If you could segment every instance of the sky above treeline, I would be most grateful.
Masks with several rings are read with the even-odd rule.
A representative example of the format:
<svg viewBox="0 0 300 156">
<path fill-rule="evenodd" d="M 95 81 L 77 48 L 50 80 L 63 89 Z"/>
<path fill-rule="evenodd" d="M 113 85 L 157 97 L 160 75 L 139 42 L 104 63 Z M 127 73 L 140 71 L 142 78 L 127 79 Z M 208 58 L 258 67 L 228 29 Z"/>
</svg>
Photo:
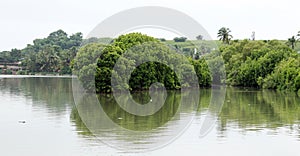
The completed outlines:
<svg viewBox="0 0 300 156">
<path fill-rule="evenodd" d="M 300 29 L 300 25 L 299 0 L 205 0 L 106 0 L 28 0 L 0 0 L 0 17 L 1 21 L 0 26 L 0 51 L 9 50 L 13 48 L 23 48 L 28 44 L 32 44 L 32 41 L 37 38 L 44 38 L 50 33 L 59 29 L 65 30 L 69 35 L 78 32 L 82 32 L 84 37 L 98 24 L 105 19 L 121 11 L 132 8 L 144 6 L 158 6 L 171 8 L 183 12 L 196 20 L 204 27 L 213 39 L 217 39 L 217 32 L 223 26 L 231 29 L 234 39 L 241 39 L 250 38 L 253 31 L 256 31 L 256 39 L 276 39 L 285 40 L 290 37 L 297 34 Z M 160 32 L 151 31 L 151 35 L 158 37 L 162 37 Z M 164 38 L 172 39 L 172 34 L 167 34 Z"/>
</svg>

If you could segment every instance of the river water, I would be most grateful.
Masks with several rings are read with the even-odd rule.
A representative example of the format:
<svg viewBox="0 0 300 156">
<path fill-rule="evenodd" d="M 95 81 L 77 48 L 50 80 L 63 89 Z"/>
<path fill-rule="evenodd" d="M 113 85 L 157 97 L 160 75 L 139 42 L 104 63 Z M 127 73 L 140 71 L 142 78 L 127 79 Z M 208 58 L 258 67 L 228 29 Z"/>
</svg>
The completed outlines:
<svg viewBox="0 0 300 156">
<path fill-rule="evenodd" d="M 272 156 L 291 156 L 300 155 L 299 146 L 300 148 L 300 97 L 291 93 L 281 93 L 276 91 L 247 89 L 227 88 L 224 103 L 220 114 L 215 114 L 217 120 L 207 135 L 200 137 L 199 134 L 202 122 L 208 115 L 208 110 L 212 89 L 200 89 L 199 105 L 192 100 L 188 103 L 179 103 L 183 97 L 182 92 L 174 91 L 168 91 L 164 106 L 155 114 L 148 116 L 135 116 L 121 109 L 112 95 L 97 95 L 99 103 L 89 104 L 89 97 L 80 102 L 74 102 L 72 87 L 72 79 L 67 77 L 1 77 L 0 82 L 0 139 L 1 155 L 8 156 L 70 156 L 123 155 L 194 155 L 251 156 L 255 155 Z M 148 92 L 141 92 L 132 94 L 133 99 L 140 103 L 146 103 L 150 100 Z M 99 114 L 99 109 L 106 113 Z M 191 90 L 185 94 L 193 94 Z M 122 99 L 125 103 L 127 99 Z"/>
</svg>

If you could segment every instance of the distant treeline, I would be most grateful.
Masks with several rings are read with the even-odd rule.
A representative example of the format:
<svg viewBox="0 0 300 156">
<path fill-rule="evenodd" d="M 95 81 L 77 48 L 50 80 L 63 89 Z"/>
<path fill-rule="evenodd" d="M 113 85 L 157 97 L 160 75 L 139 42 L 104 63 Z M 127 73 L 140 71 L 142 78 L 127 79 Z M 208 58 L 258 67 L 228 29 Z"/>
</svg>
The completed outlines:
<svg viewBox="0 0 300 156">
<path fill-rule="evenodd" d="M 41 39 L 35 39 L 32 44 L 28 44 L 25 48 L 20 50 L 14 49 L 10 51 L 5 51 L 0 53 L 0 62 L 5 62 L 9 63 L 16 62 L 21 62 L 21 65 L 25 70 L 19 72 L 18 74 L 23 74 L 46 73 L 54 73 L 67 74 L 71 74 L 71 70 L 70 65 L 71 62 L 74 58 L 82 42 L 82 33 L 77 33 L 69 36 L 67 33 L 61 30 L 59 30 L 50 34 L 47 38 Z"/>
<path fill-rule="evenodd" d="M 139 53 L 133 52 L 127 55 L 131 57 L 136 57 L 137 61 L 147 58 L 146 53 L 157 53 L 157 49 L 161 54 L 161 59 L 172 61 L 172 59 L 180 60 L 174 52 L 183 54 L 188 58 L 189 63 L 182 61 L 176 64 L 184 69 L 186 74 L 194 68 L 199 80 L 198 86 L 209 86 L 213 83 L 225 83 L 232 86 L 263 88 L 294 91 L 300 93 L 300 61 L 297 44 L 286 44 L 293 43 L 293 40 L 284 41 L 274 40 L 257 41 L 253 40 L 230 40 L 229 30 L 225 28 L 219 31 L 218 35 L 221 41 L 214 41 L 204 40 L 201 35 L 197 36 L 197 40 L 193 41 L 187 40 L 183 37 L 178 37 L 173 40 L 158 39 L 138 33 L 133 33 L 121 36 L 115 39 L 107 38 L 95 38 L 83 39 L 81 33 L 77 33 L 70 35 L 61 30 L 56 31 L 52 33 L 46 38 L 33 40 L 33 44 L 29 44 L 23 49 L 13 49 L 9 51 L 0 52 L 0 62 L 5 63 L 21 62 L 21 65 L 24 69 L 17 74 L 53 73 L 66 74 L 76 74 L 83 80 L 94 78 L 93 84 L 87 82 L 83 85 L 89 89 L 96 87 L 96 92 L 111 92 L 110 79 L 113 72 L 113 68 L 118 59 L 127 51 L 133 47 L 137 47 L 136 51 L 141 51 L 145 53 Z M 183 78 L 178 76 L 169 68 L 161 63 L 144 63 L 132 73 L 132 78 L 128 80 L 130 86 L 119 86 L 117 87 L 133 90 L 141 90 L 149 88 L 153 82 L 161 82 L 169 89 L 180 89 L 179 80 Z M 137 65 L 129 60 L 122 60 L 125 68 Z M 226 68 L 222 70 L 222 64 L 223 60 Z M 145 43 L 144 47 L 138 46 Z M 201 46 L 196 47 L 194 43 Z M 217 43 L 219 48 L 215 48 Z M 189 86 L 192 84 L 183 84 Z"/>
</svg>

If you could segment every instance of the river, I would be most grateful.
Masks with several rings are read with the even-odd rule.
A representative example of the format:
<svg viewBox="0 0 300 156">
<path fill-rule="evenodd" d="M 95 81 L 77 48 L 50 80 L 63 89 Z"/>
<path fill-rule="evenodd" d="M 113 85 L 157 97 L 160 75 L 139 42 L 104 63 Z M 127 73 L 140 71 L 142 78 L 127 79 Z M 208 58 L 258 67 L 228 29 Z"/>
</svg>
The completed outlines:
<svg viewBox="0 0 300 156">
<path fill-rule="evenodd" d="M 10 156 L 65 156 L 128 155 L 192 155 L 252 156 L 256 155 L 271 156 L 291 156 L 300 155 L 299 146 L 300 148 L 300 98 L 296 95 L 267 90 L 227 88 L 224 103 L 220 114 L 215 114 L 217 120 L 207 135 L 200 137 L 199 134 L 202 122 L 207 116 L 212 89 L 200 89 L 199 104 L 191 99 L 189 103 L 179 103 L 185 95 L 178 91 L 168 91 L 164 105 L 157 113 L 147 116 L 137 116 L 129 113 L 120 108 L 112 95 L 97 95 L 99 103 L 89 104 L 89 96 L 77 104 L 74 100 L 72 86 L 72 78 L 68 77 L 1 77 L 0 82 L 0 139 L 1 155 Z M 140 103 L 146 103 L 150 100 L 148 92 L 140 92 L 132 94 L 133 99 Z M 189 95 L 194 93 L 191 91 L 186 91 Z M 104 113 L 99 113 L 100 108 Z M 127 99 L 122 99 L 125 103 Z"/>
</svg>

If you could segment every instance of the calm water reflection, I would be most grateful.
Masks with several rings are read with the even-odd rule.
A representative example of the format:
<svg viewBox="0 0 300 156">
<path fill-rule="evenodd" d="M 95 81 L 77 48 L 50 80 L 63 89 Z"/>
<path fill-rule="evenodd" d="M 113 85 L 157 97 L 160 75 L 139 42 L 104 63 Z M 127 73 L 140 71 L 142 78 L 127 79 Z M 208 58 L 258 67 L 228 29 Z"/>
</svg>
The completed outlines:
<svg viewBox="0 0 300 156">
<path fill-rule="evenodd" d="M 300 129 L 300 99 L 297 95 L 280 93 L 275 91 L 259 91 L 251 90 L 231 89 L 227 89 L 226 100 L 219 118 L 218 127 L 219 132 L 225 134 L 220 136 L 225 136 L 228 127 L 235 126 L 242 131 L 259 131 L 267 129 L 277 133 L 277 130 L 283 127 L 287 128 L 287 130 L 291 135 L 296 134 L 295 137 L 299 139 Z"/>
<path fill-rule="evenodd" d="M 135 154 L 116 150 L 98 140 L 108 140 L 119 145 L 136 143 L 136 147 L 144 147 L 137 144 L 150 144 L 165 136 L 172 135 L 172 130 L 186 118 L 196 115 L 190 127 L 176 140 L 166 147 L 147 153 L 140 153 L 136 155 L 181 155 L 185 154 L 192 155 L 264 155 L 299 155 L 300 153 L 297 149 L 300 144 L 300 99 L 297 95 L 280 93 L 273 91 L 262 91 L 231 88 L 227 88 L 226 98 L 219 118 L 213 130 L 204 138 L 198 138 L 201 123 L 206 114 L 211 95 L 211 89 L 202 89 L 200 95 L 200 106 L 196 107 L 195 101 L 191 100 L 187 107 L 181 107 L 179 101 L 184 95 L 174 91 L 169 91 L 166 102 L 161 110 L 152 116 L 140 117 L 127 113 L 118 106 L 112 96 L 106 95 L 98 96 L 101 106 L 106 113 L 105 115 L 118 126 L 128 130 L 141 132 L 140 136 L 132 135 L 119 129 L 112 129 L 104 118 L 100 116 L 97 110 L 98 104 L 87 105 L 81 104 L 77 106 L 88 118 L 88 123 L 83 123 L 74 104 L 72 93 L 72 80 L 68 78 L 28 78 L 0 79 L 0 127 L 1 131 L 0 136 L 1 155 L 75 155 L 133 155 Z M 147 103 L 150 99 L 148 93 L 137 93 L 132 95 L 135 100 L 141 103 Z M 20 119 L 26 123 L 19 123 Z M 89 131 L 90 126 L 95 126 Z M 191 91 L 184 94 L 192 94 Z M 138 136 L 139 141 L 135 142 Z"/>
</svg>

